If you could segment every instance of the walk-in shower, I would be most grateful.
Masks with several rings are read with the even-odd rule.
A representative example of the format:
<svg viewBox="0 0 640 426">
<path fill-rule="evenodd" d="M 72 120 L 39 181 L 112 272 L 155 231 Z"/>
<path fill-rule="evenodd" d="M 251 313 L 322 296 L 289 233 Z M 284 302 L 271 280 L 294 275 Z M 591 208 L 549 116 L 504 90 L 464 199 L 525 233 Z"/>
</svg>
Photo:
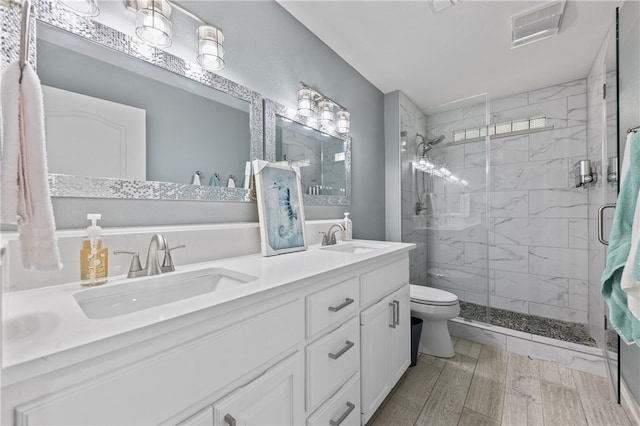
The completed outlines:
<svg viewBox="0 0 640 426">
<path fill-rule="evenodd" d="M 588 192 L 585 188 L 575 188 L 571 173 L 576 158 L 587 158 L 586 120 L 587 80 L 583 79 L 490 101 L 486 94 L 451 103 L 440 109 L 423 113 L 407 97 L 401 96 L 400 130 L 408 135 L 402 155 L 401 200 L 402 240 L 418 245 L 411 256 L 411 282 L 443 289 L 457 295 L 461 303 L 461 319 L 489 324 L 553 339 L 589 346 L 597 346 L 590 331 L 588 305 L 589 255 L 587 235 L 589 231 Z M 583 111 L 575 111 L 573 105 L 584 105 Z M 576 113 L 584 115 L 584 119 L 575 119 Z"/>
</svg>

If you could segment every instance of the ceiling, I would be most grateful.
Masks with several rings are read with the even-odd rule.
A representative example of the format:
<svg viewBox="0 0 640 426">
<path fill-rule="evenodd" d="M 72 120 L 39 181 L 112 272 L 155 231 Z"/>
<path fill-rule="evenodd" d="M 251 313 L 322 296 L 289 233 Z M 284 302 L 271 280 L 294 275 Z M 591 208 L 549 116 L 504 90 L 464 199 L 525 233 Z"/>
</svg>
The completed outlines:
<svg viewBox="0 0 640 426">
<path fill-rule="evenodd" d="M 349 1 L 277 0 L 283 7 L 367 79 L 384 93 L 400 90 L 406 94 L 425 112 L 449 102 L 486 92 L 494 99 L 586 77 L 615 15 L 615 8 L 623 2 L 615 0 L 604 1 L 568 1 L 559 34 L 554 37 L 511 50 L 511 16 L 543 4 L 539 1 L 507 1 L 461 0 L 454 6 L 435 14 L 426 0 L 404 1 Z"/>
</svg>

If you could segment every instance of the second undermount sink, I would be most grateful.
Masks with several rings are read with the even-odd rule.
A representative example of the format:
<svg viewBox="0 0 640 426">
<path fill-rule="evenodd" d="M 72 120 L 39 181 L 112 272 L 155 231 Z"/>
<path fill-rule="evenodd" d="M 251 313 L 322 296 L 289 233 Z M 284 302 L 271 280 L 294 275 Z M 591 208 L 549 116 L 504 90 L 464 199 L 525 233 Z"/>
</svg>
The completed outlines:
<svg viewBox="0 0 640 426">
<path fill-rule="evenodd" d="M 355 254 L 361 254 L 370 252 L 378 250 L 389 247 L 388 245 L 382 244 L 364 242 L 356 241 L 351 242 L 341 242 L 334 245 L 325 246 L 321 247 L 321 250 L 325 250 L 339 252 Z"/>
<path fill-rule="evenodd" d="M 84 290 L 74 294 L 74 298 L 87 317 L 91 319 L 102 319 L 111 318 L 159 306 L 221 290 L 236 288 L 243 284 L 258 279 L 253 276 L 223 268 L 209 268 L 194 271 L 174 272 L 153 276 L 128 279 L 123 283 L 112 286 L 107 284 L 103 287 Z"/>
</svg>

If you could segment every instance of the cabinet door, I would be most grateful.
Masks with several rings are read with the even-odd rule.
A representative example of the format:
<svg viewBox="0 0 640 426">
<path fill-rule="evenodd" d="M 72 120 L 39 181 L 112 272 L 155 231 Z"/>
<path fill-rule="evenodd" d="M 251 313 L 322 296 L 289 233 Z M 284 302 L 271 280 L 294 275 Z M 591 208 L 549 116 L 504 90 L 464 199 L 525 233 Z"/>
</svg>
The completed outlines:
<svg viewBox="0 0 640 426">
<path fill-rule="evenodd" d="M 213 405 L 215 425 L 226 426 L 255 425 L 298 425 L 304 423 L 304 414 L 303 401 L 304 389 L 303 385 L 304 381 L 303 357 L 299 352 L 290 357 L 273 367 L 253 381 L 231 393 Z"/>
<path fill-rule="evenodd" d="M 380 405 L 391 389 L 390 381 L 390 327 L 393 323 L 393 308 L 389 298 L 385 298 L 361 313 L 361 394 L 362 424 L 365 424 Z"/>
<path fill-rule="evenodd" d="M 391 369 L 391 387 L 393 387 L 400 379 L 410 364 L 410 349 L 411 329 L 409 288 L 406 286 L 390 296 L 390 302 L 396 306 L 396 328 L 391 328 L 391 339 L 390 343 L 391 357 L 390 365 Z"/>
</svg>

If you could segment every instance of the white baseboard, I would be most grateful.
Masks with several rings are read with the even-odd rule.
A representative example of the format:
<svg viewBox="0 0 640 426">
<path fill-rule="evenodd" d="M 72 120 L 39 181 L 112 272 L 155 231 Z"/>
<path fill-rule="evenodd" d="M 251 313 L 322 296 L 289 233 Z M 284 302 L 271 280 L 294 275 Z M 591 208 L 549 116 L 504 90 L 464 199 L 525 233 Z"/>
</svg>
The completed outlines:
<svg viewBox="0 0 640 426">
<path fill-rule="evenodd" d="M 624 380 L 621 379 L 621 405 L 622 405 L 633 424 L 640 425 L 640 406 L 631 393 Z"/>
</svg>

